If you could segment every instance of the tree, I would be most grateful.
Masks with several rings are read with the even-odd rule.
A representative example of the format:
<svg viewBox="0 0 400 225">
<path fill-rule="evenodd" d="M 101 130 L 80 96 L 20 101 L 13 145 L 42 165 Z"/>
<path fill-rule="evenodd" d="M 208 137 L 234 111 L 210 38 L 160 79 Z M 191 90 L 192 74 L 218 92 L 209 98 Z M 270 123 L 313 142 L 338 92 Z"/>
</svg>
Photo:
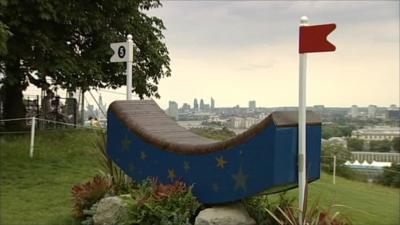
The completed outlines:
<svg viewBox="0 0 400 225">
<path fill-rule="evenodd" d="M 363 149 L 364 144 L 364 140 L 355 138 L 351 138 L 347 139 L 347 146 L 350 152 L 351 151 L 362 151 Z"/>
<path fill-rule="evenodd" d="M 0 55 L 3 55 L 7 53 L 6 43 L 10 33 L 9 32 L 7 27 L 1 20 L 0 23 Z M 3 7 L 6 3 L 6 1 L 4 0 L 0 0 L 0 7 Z"/>
<path fill-rule="evenodd" d="M 325 142 L 322 146 L 322 160 L 321 158 L 322 169 L 328 172 L 332 172 L 333 170 L 333 157 L 336 156 L 336 173 L 341 176 L 349 178 L 353 178 L 357 174 L 355 172 L 348 168 L 344 166 L 344 163 L 348 160 L 350 161 L 352 156 L 351 152 L 346 149 L 344 145 Z"/>
<path fill-rule="evenodd" d="M 162 32 L 165 28 L 162 21 L 155 17 L 147 16 L 144 12 L 152 8 L 161 7 L 159 0 L 108 0 L 95 2 L 87 0 L 55 1 L 40 0 L 36 1 L 25 0 L 15 1 L 8 0 L 7 4 L 0 5 L 0 18 L 11 34 L 6 44 L 7 54 L 1 56 L 0 63 L 4 68 L 1 72 L 5 74 L 5 78 L 0 81 L 3 85 L 2 95 L 4 100 L 4 118 L 23 117 L 24 111 L 22 100 L 22 91 L 30 84 L 45 89 L 55 85 L 70 91 L 80 88 L 84 91 L 94 88 L 103 88 L 107 87 L 116 88 L 126 83 L 124 72 L 125 68 L 123 64 L 110 63 L 109 59 L 113 53 L 109 46 L 110 42 L 120 42 L 126 39 L 126 35 L 130 33 L 136 46 L 133 70 L 133 89 L 140 97 L 149 96 L 159 97 L 157 86 L 159 79 L 170 75 L 168 51 L 164 42 Z"/>
<path fill-rule="evenodd" d="M 399 152 L 400 154 L 400 137 L 397 137 L 393 138 L 391 142 L 392 146 L 392 148 L 393 148 L 395 152 Z"/>
<path fill-rule="evenodd" d="M 373 140 L 369 142 L 369 150 L 373 152 L 389 152 L 391 149 L 391 142 L 388 140 Z"/>
</svg>

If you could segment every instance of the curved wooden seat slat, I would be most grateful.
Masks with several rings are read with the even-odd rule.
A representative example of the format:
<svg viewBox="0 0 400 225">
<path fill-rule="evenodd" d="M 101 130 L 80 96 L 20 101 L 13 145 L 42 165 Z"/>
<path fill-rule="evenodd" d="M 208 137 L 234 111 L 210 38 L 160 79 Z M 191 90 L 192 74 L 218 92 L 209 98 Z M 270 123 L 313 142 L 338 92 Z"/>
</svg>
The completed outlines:
<svg viewBox="0 0 400 225">
<path fill-rule="evenodd" d="M 127 126 L 130 131 L 138 135 L 147 142 L 161 149 L 177 153 L 190 154 L 202 154 L 225 150 L 244 142 L 250 139 L 273 123 L 278 127 L 290 127 L 297 126 L 297 112 L 275 112 L 271 114 L 263 120 L 246 131 L 228 140 L 218 142 L 201 137 L 178 125 L 174 120 L 167 116 L 163 110 L 152 100 L 136 100 L 132 101 L 115 101 L 110 105 L 109 110 Z M 321 125 L 319 117 L 314 112 L 307 112 L 307 125 Z"/>
</svg>

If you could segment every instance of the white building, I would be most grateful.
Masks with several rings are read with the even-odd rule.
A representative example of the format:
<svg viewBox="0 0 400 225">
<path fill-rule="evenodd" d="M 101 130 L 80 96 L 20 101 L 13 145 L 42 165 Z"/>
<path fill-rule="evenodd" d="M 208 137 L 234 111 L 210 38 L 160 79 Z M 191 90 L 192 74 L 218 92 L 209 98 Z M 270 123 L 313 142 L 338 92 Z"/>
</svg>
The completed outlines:
<svg viewBox="0 0 400 225">
<path fill-rule="evenodd" d="M 369 105 L 368 108 L 368 118 L 375 118 L 376 116 L 377 106 L 375 105 Z"/>
<path fill-rule="evenodd" d="M 169 101 L 169 106 L 167 110 L 167 115 L 168 115 L 176 120 L 180 119 L 179 118 L 178 104 L 174 101 Z"/>
<path fill-rule="evenodd" d="M 391 140 L 396 137 L 400 137 L 400 128 L 398 127 L 381 126 L 377 126 L 375 127 L 370 127 L 352 131 L 352 133 L 351 137 L 353 138 L 362 139 L 366 141 L 377 140 Z"/>
<path fill-rule="evenodd" d="M 235 129 L 247 129 L 254 125 L 258 123 L 259 120 L 257 118 L 249 117 L 244 118 L 238 117 L 232 117 L 230 118 L 229 118 L 227 123 L 228 127 Z"/>
<path fill-rule="evenodd" d="M 352 118 L 356 118 L 360 116 L 359 110 L 357 105 L 352 105 L 351 110 L 351 116 Z"/>
</svg>

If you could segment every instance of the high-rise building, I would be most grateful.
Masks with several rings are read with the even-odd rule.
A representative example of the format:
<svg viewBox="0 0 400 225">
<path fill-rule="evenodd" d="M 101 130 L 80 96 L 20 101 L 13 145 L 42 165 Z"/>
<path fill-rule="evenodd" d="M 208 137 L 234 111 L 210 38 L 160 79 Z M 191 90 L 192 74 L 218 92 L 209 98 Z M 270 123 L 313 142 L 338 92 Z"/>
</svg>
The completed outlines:
<svg viewBox="0 0 400 225">
<path fill-rule="evenodd" d="M 214 111 L 215 107 L 215 102 L 213 98 L 211 96 L 211 102 L 210 100 L 211 107 L 211 111 Z"/>
<path fill-rule="evenodd" d="M 193 105 L 193 109 L 194 111 L 198 111 L 199 108 L 197 99 L 195 97 Z"/>
<path fill-rule="evenodd" d="M 351 117 L 354 118 L 355 118 L 359 117 L 360 113 L 359 115 L 359 110 L 357 105 L 352 105 L 351 108 Z"/>
<path fill-rule="evenodd" d="M 106 108 L 106 104 L 104 103 L 103 102 L 101 94 L 100 93 L 98 101 L 99 107 L 98 120 L 105 120 L 106 118 L 107 109 Z"/>
<path fill-rule="evenodd" d="M 182 106 L 181 111 L 184 113 L 186 113 L 190 111 L 190 105 L 186 103 L 185 102 Z"/>
<path fill-rule="evenodd" d="M 368 118 L 375 118 L 376 116 L 377 106 L 375 105 L 369 105 L 368 108 Z"/>
<path fill-rule="evenodd" d="M 204 109 L 204 102 L 202 98 L 200 101 L 200 111 L 204 111 L 205 107 Z"/>
<path fill-rule="evenodd" d="M 179 118 L 178 105 L 175 101 L 169 101 L 169 106 L 167 110 L 167 113 L 168 115 L 176 120 L 180 119 Z"/>
<path fill-rule="evenodd" d="M 254 100 L 250 101 L 249 101 L 248 105 L 249 109 L 250 110 L 254 111 L 256 108 L 256 101 Z"/>
</svg>

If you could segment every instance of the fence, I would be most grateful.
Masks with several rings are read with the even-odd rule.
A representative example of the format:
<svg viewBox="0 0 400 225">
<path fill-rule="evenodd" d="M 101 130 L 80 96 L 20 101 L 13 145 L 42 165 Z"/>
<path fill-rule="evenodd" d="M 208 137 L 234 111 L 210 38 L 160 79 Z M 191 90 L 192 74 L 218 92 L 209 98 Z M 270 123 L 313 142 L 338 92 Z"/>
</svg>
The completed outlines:
<svg viewBox="0 0 400 225">
<path fill-rule="evenodd" d="M 40 96 L 36 95 L 25 95 L 23 101 L 25 109 L 25 113 L 24 118 L 30 118 L 34 117 L 42 119 L 71 124 L 76 124 L 78 115 L 77 112 L 78 107 L 76 98 L 62 98 L 53 94 L 48 94 Z M 4 103 L 0 100 L 0 131 L 5 122 L 11 120 L 5 120 L 4 109 Z M 36 125 L 39 128 L 47 128 L 46 126 L 50 125 L 53 126 L 57 124 L 53 123 L 42 123 L 42 121 L 37 121 Z M 27 119 L 25 125 L 26 128 L 29 129 L 31 125 L 32 119 Z"/>
<path fill-rule="evenodd" d="M 85 126 L 79 125 L 72 123 L 67 123 L 51 120 L 33 117 L 28 117 L 26 118 L 22 118 L 4 119 L 0 120 L 0 123 L 3 123 L 13 121 L 26 121 L 25 123 L 30 125 L 30 131 L 28 130 L 14 131 L 0 131 L 0 135 L 15 134 L 26 134 L 30 133 L 30 139 L 29 154 L 30 158 L 33 158 L 34 154 L 35 142 L 35 134 L 38 126 L 38 122 L 42 122 L 42 124 L 53 124 L 55 128 L 49 128 L 49 126 L 44 126 L 48 128 L 43 128 L 39 130 L 44 131 L 61 131 L 59 126 L 68 127 L 88 129 L 100 130 L 104 129 L 99 122 L 99 127 L 94 127 L 90 125 Z"/>
</svg>

